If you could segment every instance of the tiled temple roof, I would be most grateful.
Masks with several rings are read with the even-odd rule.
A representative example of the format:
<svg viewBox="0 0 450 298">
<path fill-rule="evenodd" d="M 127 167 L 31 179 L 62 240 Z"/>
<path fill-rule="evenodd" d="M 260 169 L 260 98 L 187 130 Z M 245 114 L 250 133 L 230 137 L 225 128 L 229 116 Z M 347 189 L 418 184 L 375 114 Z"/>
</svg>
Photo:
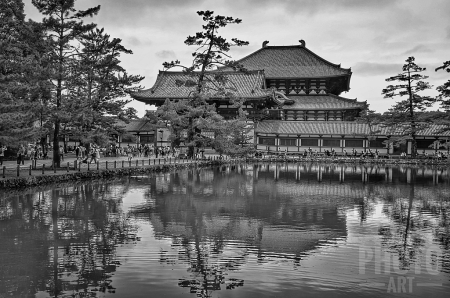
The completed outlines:
<svg viewBox="0 0 450 298">
<path fill-rule="evenodd" d="M 343 68 L 324 59 L 311 51 L 302 45 L 295 45 L 291 46 L 266 46 L 251 54 L 237 61 L 249 70 L 264 70 L 267 78 L 315 78 L 351 75 L 351 70 Z"/>
<path fill-rule="evenodd" d="M 242 97 L 250 99 L 255 98 L 264 98 L 268 96 L 268 92 L 264 88 L 264 82 L 265 80 L 263 71 L 238 72 L 232 71 L 216 71 L 206 73 L 206 78 L 212 80 L 206 82 L 206 94 L 212 98 L 228 98 L 224 93 L 230 93 L 235 96 Z M 187 86 L 184 84 L 180 85 L 179 82 L 190 80 L 195 82 L 197 78 L 184 72 L 178 72 L 160 71 L 153 87 L 149 89 L 136 92 L 131 95 L 134 99 L 142 101 L 150 101 L 154 99 L 164 100 L 168 98 L 171 99 L 181 99 L 190 97 L 195 90 L 195 86 Z M 218 74 L 222 74 L 226 76 L 227 81 L 225 84 L 225 89 L 218 90 L 211 81 L 215 81 L 213 77 Z M 199 74 L 195 72 L 194 76 Z"/>
<path fill-rule="evenodd" d="M 154 127 L 152 126 L 148 120 L 142 118 L 140 119 L 133 119 L 128 121 L 130 122 L 127 123 L 121 120 L 117 120 L 117 125 L 122 126 L 125 131 L 130 132 L 146 132 L 153 131 Z"/>
<path fill-rule="evenodd" d="M 331 94 L 325 95 L 308 95 L 292 96 L 288 96 L 289 99 L 295 100 L 295 103 L 291 105 L 286 105 L 282 106 L 282 109 L 289 110 L 331 110 L 354 109 L 360 109 L 364 108 L 368 104 L 365 102 L 359 102 L 355 100 L 346 98 Z"/>
<path fill-rule="evenodd" d="M 256 133 L 292 134 L 293 135 L 299 134 L 316 135 L 345 135 L 366 136 L 371 134 L 370 131 L 369 125 L 365 123 L 345 121 L 275 121 L 264 121 L 260 122 L 255 130 Z M 443 133 L 440 130 L 443 126 L 433 125 L 421 131 L 417 132 L 417 136 L 450 136 L 450 131 Z M 379 125 L 372 126 L 372 131 L 376 131 L 375 135 L 383 136 L 400 134 L 400 128 L 393 129 L 389 127 L 386 127 Z"/>
</svg>

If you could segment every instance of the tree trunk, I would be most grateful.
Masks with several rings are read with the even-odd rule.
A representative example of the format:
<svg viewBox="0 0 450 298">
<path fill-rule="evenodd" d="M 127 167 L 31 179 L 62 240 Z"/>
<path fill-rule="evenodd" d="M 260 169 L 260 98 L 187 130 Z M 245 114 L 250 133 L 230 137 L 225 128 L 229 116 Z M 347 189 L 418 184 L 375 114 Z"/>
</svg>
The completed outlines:
<svg viewBox="0 0 450 298">
<path fill-rule="evenodd" d="M 59 146 L 59 136 L 60 122 L 59 120 L 55 120 L 54 125 L 53 145 L 53 161 L 56 167 L 60 167 L 60 163 Z"/>
<path fill-rule="evenodd" d="M 412 92 L 411 81 L 411 74 L 409 68 L 408 70 L 408 86 L 409 104 L 409 108 L 411 131 L 411 136 L 412 140 L 411 147 L 411 157 L 414 158 L 416 157 L 417 146 L 416 137 L 416 126 L 414 116 L 415 116 L 413 103 L 414 95 Z"/>
</svg>

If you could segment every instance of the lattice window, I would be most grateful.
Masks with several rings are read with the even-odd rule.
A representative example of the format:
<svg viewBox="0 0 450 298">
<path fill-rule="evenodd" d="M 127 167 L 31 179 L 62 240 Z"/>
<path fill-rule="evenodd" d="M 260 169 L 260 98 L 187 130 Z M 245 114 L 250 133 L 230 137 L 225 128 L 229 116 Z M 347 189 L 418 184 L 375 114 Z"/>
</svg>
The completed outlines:
<svg viewBox="0 0 450 298">
<path fill-rule="evenodd" d="M 353 147 L 351 148 L 358 147 L 363 147 L 363 140 L 361 139 L 348 139 L 346 140 L 345 141 L 345 147 Z"/>
<path fill-rule="evenodd" d="M 296 139 L 290 138 L 280 138 L 280 145 L 283 146 L 296 146 Z"/>
<path fill-rule="evenodd" d="M 313 138 L 303 138 L 305 139 L 301 139 L 301 146 L 318 146 L 318 141 L 320 140 Z"/>
<path fill-rule="evenodd" d="M 340 147 L 340 140 L 338 139 L 324 139 L 323 142 L 323 146 L 326 147 Z"/>
<path fill-rule="evenodd" d="M 434 140 L 417 140 L 417 149 L 432 149 L 434 148 L 433 146 L 429 147 L 434 143 Z"/>
<path fill-rule="evenodd" d="M 259 137 L 259 144 L 262 145 L 275 145 L 275 138 L 273 137 Z"/>
</svg>

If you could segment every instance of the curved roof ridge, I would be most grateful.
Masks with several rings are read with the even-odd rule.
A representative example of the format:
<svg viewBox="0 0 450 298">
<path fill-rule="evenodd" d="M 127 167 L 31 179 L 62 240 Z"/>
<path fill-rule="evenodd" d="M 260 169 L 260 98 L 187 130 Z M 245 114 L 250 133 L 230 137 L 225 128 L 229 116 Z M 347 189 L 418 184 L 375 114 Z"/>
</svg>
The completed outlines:
<svg viewBox="0 0 450 298">
<path fill-rule="evenodd" d="M 367 102 L 368 101 L 357 101 L 357 98 L 353 99 L 348 98 L 333 94 L 329 93 L 330 94 L 326 94 L 329 96 L 344 100 L 345 101 L 353 103 L 358 103 L 363 104 Z"/>
<path fill-rule="evenodd" d="M 313 52 L 305 46 L 300 46 L 309 52 L 311 54 L 315 56 L 325 62 L 340 69 L 349 71 L 351 74 L 351 67 L 349 68 L 343 68 L 342 69 L 341 64 L 335 64 L 323 58 L 317 54 Z"/>
<path fill-rule="evenodd" d="M 250 57 L 255 55 L 264 50 L 269 49 L 293 48 L 304 49 L 310 54 L 329 65 L 338 68 L 342 70 L 345 70 L 351 73 L 351 67 L 349 68 L 345 68 L 341 67 L 341 64 L 336 64 L 331 62 L 327 60 L 315 53 L 305 46 L 301 45 L 283 45 L 281 46 L 267 46 L 260 48 L 256 51 L 247 55 L 240 59 L 235 61 L 238 63 L 243 60 L 247 59 Z M 228 68 L 225 66 L 221 67 L 219 68 Z"/>
</svg>

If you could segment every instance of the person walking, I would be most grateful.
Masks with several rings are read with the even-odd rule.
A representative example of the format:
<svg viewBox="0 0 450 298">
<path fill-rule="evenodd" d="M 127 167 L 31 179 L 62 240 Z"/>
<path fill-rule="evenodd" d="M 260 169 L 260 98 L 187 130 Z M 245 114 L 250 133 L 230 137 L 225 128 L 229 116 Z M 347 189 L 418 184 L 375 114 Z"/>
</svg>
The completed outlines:
<svg viewBox="0 0 450 298">
<path fill-rule="evenodd" d="M 133 148 L 130 146 L 128 146 L 127 151 L 128 161 L 130 162 L 132 160 L 133 156 Z"/>
<path fill-rule="evenodd" d="M 81 159 L 80 158 L 80 152 L 81 154 L 80 150 L 81 152 L 80 147 L 78 144 L 75 149 L 76 159 L 77 160 Z"/>
<path fill-rule="evenodd" d="M 90 154 L 91 160 L 90 159 L 89 164 L 91 164 L 93 160 L 95 164 L 96 162 L 97 164 L 96 156 L 97 158 L 96 150 L 95 152 L 95 147 L 92 147 L 89 154 Z"/>
<path fill-rule="evenodd" d="M 100 156 L 101 158 L 100 152 L 100 148 L 96 147 L 98 148 L 95 148 L 96 160 L 96 162 L 100 162 Z"/>
<path fill-rule="evenodd" d="M 25 146 L 21 145 L 20 146 L 17 153 L 17 163 L 19 166 L 21 162 L 24 157 L 24 153 L 25 153 L 24 147 Z"/>
<path fill-rule="evenodd" d="M 0 165 L 3 165 L 3 160 L 5 155 L 5 151 L 7 151 L 7 147 L 3 145 L 1 145 L 0 148 Z"/>
</svg>

